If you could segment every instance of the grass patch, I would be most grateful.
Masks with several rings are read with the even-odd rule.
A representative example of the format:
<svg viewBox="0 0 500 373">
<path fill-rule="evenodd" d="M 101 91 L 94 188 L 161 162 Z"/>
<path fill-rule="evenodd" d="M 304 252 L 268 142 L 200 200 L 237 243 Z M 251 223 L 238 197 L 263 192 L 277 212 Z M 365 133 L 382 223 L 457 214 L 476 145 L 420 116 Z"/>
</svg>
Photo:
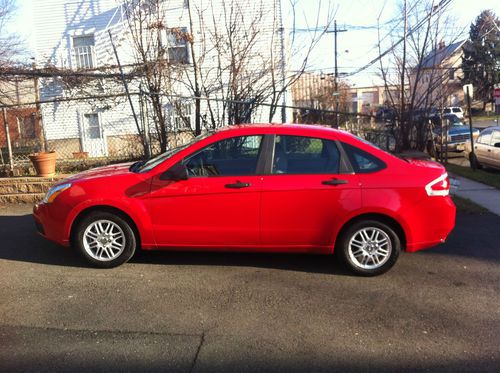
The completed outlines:
<svg viewBox="0 0 500 373">
<path fill-rule="evenodd" d="M 476 121 L 485 121 L 494 120 L 498 117 L 497 116 L 493 114 L 488 116 L 489 115 L 473 116 L 472 118 L 473 124 Z"/>
<path fill-rule="evenodd" d="M 448 164 L 446 167 L 449 172 L 478 182 L 500 189 L 500 172 L 493 170 L 473 170 L 469 167 L 465 167 L 452 164 Z"/>
<path fill-rule="evenodd" d="M 455 195 L 451 195 L 451 197 L 457 209 L 457 212 L 461 213 L 472 214 L 482 214 L 487 212 L 489 211 L 485 208 L 477 204 L 469 199 Z"/>
</svg>

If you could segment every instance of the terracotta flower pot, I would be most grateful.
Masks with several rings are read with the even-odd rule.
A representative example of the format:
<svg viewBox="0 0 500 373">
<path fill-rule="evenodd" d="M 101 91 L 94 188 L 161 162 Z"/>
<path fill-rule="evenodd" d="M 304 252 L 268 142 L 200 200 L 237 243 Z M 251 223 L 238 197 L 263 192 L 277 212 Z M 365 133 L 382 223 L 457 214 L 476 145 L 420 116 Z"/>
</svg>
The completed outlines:
<svg viewBox="0 0 500 373">
<path fill-rule="evenodd" d="M 34 166 L 36 170 L 37 176 L 44 177 L 50 177 L 55 175 L 55 167 L 57 155 L 54 151 L 50 152 L 36 153 L 29 156 L 30 159 Z"/>
</svg>

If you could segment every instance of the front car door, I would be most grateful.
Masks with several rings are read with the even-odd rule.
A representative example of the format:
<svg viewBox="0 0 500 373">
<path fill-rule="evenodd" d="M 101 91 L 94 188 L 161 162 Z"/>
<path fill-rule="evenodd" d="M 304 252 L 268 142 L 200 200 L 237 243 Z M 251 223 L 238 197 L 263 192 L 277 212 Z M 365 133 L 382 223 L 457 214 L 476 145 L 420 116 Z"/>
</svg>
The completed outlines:
<svg viewBox="0 0 500 373">
<path fill-rule="evenodd" d="M 331 245 L 333 228 L 351 211 L 359 208 L 361 204 L 361 194 L 357 176 L 352 173 L 342 159 L 340 150 L 334 140 L 290 135 L 275 135 L 273 143 L 271 168 L 264 177 L 262 188 L 262 202 L 261 241 L 264 246 L 281 247 L 285 250 L 290 248 L 298 251 L 327 252 L 331 251 Z"/>
<path fill-rule="evenodd" d="M 492 162 L 492 166 L 496 168 L 500 168 L 500 130 L 494 130 L 492 136 L 491 144 Z"/>
<path fill-rule="evenodd" d="M 153 179 L 151 192 L 146 202 L 152 221 L 156 243 L 160 247 L 205 247 L 213 249 L 223 246 L 241 247 L 259 244 L 259 217 L 261 178 L 257 173 L 263 140 L 261 135 L 231 137 L 214 142 L 182 159 L 180 165 L 186 168 L 188 176 L 186 180 L 174 181 L 161 179 L 161 174 Z"/>
</svg>

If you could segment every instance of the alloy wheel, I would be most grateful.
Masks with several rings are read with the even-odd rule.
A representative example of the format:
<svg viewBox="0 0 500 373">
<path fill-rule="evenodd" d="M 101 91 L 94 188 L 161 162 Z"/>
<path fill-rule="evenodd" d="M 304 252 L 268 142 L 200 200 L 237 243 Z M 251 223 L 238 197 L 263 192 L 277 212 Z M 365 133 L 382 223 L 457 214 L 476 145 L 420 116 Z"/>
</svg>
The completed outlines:
<svg viewBox="0 0 500 373">
<path fill-rule="evenodd" d="M 380 268 L 389 260 L 392 250 L 392 243 L 388 234 L 382 229 L 375 227 L 364 227 L 353 234 L 348 244 L 348 254 L 353 264 L 362 269 L 371 270 Z"/>
<path fill-rule="evenodd" d="M 85 250 L 89 256 L 98 261 L 110 261 L 119 257 L 125 248 L 126 244 L 126 240 L 124 232 L 120 226 L 114 222 L 109 220 L 98 220 L 88 225 L 83 234 L 83 245 Z"/>
</svg>

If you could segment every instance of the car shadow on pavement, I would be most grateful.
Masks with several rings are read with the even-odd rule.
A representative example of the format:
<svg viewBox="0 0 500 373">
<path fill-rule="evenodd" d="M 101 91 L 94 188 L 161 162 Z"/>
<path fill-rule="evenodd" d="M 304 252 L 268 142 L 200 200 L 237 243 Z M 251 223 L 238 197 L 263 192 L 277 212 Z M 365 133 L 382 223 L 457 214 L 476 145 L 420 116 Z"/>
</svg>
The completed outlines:
<svg viewBox="0 0 500 373">
<path fill-rule="evenodd" d="M 270 268 L 304 272 L 351 276 L 352 275 L 339 261 L 336 257 L 331 256 L 296 254 L 205 252 L 165 251 L 138 251 L 129 263 L 134 264 L 179 265 L 196 266 L 202 265 L 213 266 L 232 266 Z M 0 219 L 0 259 L 72 267 L 90 267 L 78 254 L 74 249 L 64 248 L 37 235 L 31 215 L 2 215 Z M 458 214 L 456 227 L 446 243 L 422 252 L 428 254 L 450 255 L 467 257 L 491 261 L 500 261 L 500 250 L 498 250 L 498 227 L 500 227 L 500 217 L 489 213 L 484 214 Z"/>
<path fill-rule="evenodd" d="M 62 247 L 41 237 L 36 231 L 33 219 L 31 215 L 0 215 L 0 259 L 43 264 L 77 267 L 85 267 L 86 263 L 77 254 L 74 250 Z"/>
<path fill-rule="evenodd" d="M 221 252 L 157 251 L 139 251 L 130 261 L 130 263 L 143 264 L 168 265 L 195 266 L 212 266 L 264 268 L 313 273 L 353 276 L 353 274 L 345 268 L 339 260 L 333 256 L 316 255 L 312 254 L 264 253 L 254 253 L 246 252 L 242 253 L 230 252 Z"/>
<path fill-rule="evenodd" d="M 461 213 L 457 213 L 456 226 L 449 236 L 446 243 L 435 247 L 429 250 L 422 251 L 422 253 L 460 256 L 485 260 L 491 262 L 500 262 L 499 238 L 500 220 L 500 216 L 488 212 L 483 214 Z"/>
<path fill-rule="evenodd" d="M 353 275 L 335 258 L 331 256 L 296 254 L 242 253 L 216 252 L 158 251 L 145 251 L 139 250 L 130 261 L 131 264 L 177 265 L 196 266 L 202 265 L 213 266 L 236 266 L 272 268 L 295 271 L 339 275 Z M 76 267 L 90 267 L 74 249 L 62 247 L 41 237 L 37 232 L 31 215 L 0 215 L 0 259 L 61 266 Z"/>
</svg>

